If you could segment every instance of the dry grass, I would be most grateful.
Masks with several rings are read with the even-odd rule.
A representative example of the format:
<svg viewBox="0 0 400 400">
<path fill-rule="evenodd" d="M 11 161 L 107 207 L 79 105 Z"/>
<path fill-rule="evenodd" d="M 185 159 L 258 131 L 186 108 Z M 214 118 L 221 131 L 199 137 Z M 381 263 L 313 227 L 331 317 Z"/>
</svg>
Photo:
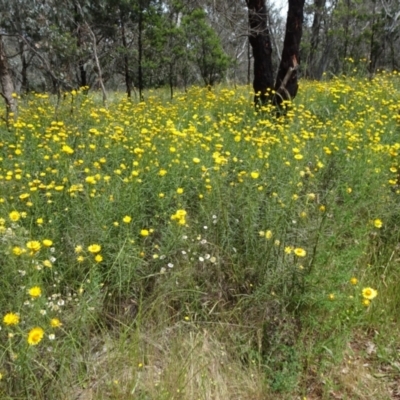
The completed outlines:
<svg viewBox="0 0 400 400">
<path fill-rule="evenodd" d="M 276 398 L 276 396 L 269 397 L 264 373 L 255 364 L 246 365 L 233 356 L 213 332 L 205 329 L 199 329 L 189 323 L 179 322 L 173 327 L 157 333 L 151 332 L 129 335 L 123 341 L 106 343 L 99 352 L 92 352 L 91 359 L 87 364 L 91 366 L 86 381 L 87 387 L 74 390 L 76 400 L 103 399 L 175 399 L 186 400 L 203 399 L 224 400 L 228 399 L 249 400 Z"/>
</svg>

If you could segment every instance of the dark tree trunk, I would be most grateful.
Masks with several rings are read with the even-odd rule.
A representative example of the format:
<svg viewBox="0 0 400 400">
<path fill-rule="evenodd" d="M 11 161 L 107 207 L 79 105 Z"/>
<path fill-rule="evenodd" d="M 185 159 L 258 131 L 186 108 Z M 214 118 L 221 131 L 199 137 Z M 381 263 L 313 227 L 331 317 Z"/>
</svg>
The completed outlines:
<svg viewBox="0 0 400 400">
<path fill-rule="evenodd" d="M 84 42 L 84 40 L 82 36 L 82 17 L 79 12 L 79 10 L 76 4 L 75 3 L 74 10 L 74 14 L 75 24 L 77 27 L 76 33 L 77 37 L 77 47 L 79 50 L 82 46 Z M 79 76 L 78 74 L 79 87 L 86 87 L 88 86 L 87 79 L 87 73 L 85 67 L 85 63 L 83 59 L 81 53 L 79 56 L 80 58 L 78 62 L 78 64 Z"/>
<path fill-rule="evenodd" d="M 371 78 L 374 74 L 377 66 L 377 63 L 381 55 L 385 48 L 385 41 L 383 38 L 382 42 L 378 39 L 381 39 L 379 33 L 380 21 L 380 17 L 376 9 L 376 0 L 373 0 L 373 11 L 371 25 L 372 25 L 371 29 L 370 46 L 370 54 L 369 58 L 370 58 L 369 71 Z"/>
<path fill-rule="evenodd" d="M 272 61 L 272 51 L 270 35 L 267 22 L 268 18 L 267 10 L 265 4 L 265 0 L 246 0 L 249 12 L 249 25 L 250 29 L 249 40 L 253 50 L 254 66 L 254 78 L 253 85 L 255 93 L 255 103 L 261 105 L 271 101 L 279 107 L 284 100 L 291 100 L 296 96 L 298 88 L 298 68 L 300 61 L 300 45 L 302 34 L 303 16 L 303 12 L 305 0 L 289 0 L 289 7 L 286 25 L 286 30 L 281 60 L 278 71 L 277 77 L 274 85 Z M 272 97 L 272 89 L 276 91 Z"/>
<path fill-rule="evenodd" d="M 78 63 L 79 73 L 79 86 L 82 87 L 88 87 L 87 77 L 87 73 L 85 68 L 85 64 L 84 60 L 80 59 Z"/>
<path fill-rule="evenodd" d="M 269 29 L 267 23 L 267 11 L 265 3 L 265 0 L 246 0 L 249 14 L 249 26 L 250 30 L 249 35 L 249 41 L 253 50 L 254 68 L 254 75 L 253 86 L 255 94 L 255 103 L 261 105 L 266 103 L 270 100 L 274 82 L 272 62 L 272 49 Z"/>
<path fill-rule="evenodd" d="M 251 54 L 251 50 L 250 41 L 248 41 L 247 50 L 247 62 L 248 60 L 247 69 L 247 85 L 250 85 L 251 77 L 251 61 L 252 57 Z"/>
<path fill-rule="evenodd" d="M 3 38 L 0 34 L 0 81 L 2 90 L 1 95 L 4 99 L 6 104 L 6 120 L 8 125 L 10 114 L 13 113 L 15 119 L 17 108 L 15 100 L 13 96 L 14 89 L 14 85 L 11 76 L 11 72 L 3 41 Z"/>
<path fill-rule="evenodd" d="M 321 22 L 323 11 L 325 7 L 326 0 L 315 0 L 314 7 L 315 7 L 314 14 L 313 22 L 311 30 L 310 49 L 308 59 L 306 77 L 313 79 L 317 79 L 317 73 L 316 56 L 320 40 L 320 34 Z"/>
<path fill-rule="evenodd" d="M 131 87 L 132 89 L 131 79 L 129 71 L 129 70 L 128 47 L 126 38 L 125 27 L 123 17 L 123 11 L 121 7 L 120 8 L 120 20 L 121 30 L 122 42 L 124 49 L 124 70 L 126 89 L 127 97 L 131 99 Z"/>
<path fill-rule="evenodd" d="M 346 8 L 347 8 L 346 12 L 346 16 L 344 26 L 344 40 L 342 60 L 343 60 L 342 69 L 344 72 L 344 65 L 345 65 L 347 61 L 346 61 L 348 50 L 349 41 L 350 21 L 351 4 L 350 3 L 351 0 L 346 0 Z"/>
<path fill-rule="evenodd" d="M 279 106 L 284 100 L 291 100 L 296 96 L 298 88 L 298 66 L 300 63 L 300 45 L 302 34 L 303 19 L 304 17 L 303 12 L 305 0 L 289 0 L 289 5 L 283 51 L 275 85 L 276 94 L 273 102 Z"/>
<path fill-rule="evenodd" d="M 142 101 L 143 99 L 143 72 L 142 68 L 143 50 L 142 36 L 143 34 L 143 11 L 142 0 L 139 0 L 139 6 L 138 27 L 138 76 L 139 96 L 139 100 Z"/>
<path fill-rule="evenodd" d="M 174 93 L 174 76 L 173 72 L 174 70 L 172 61 L 169 65 L 169 77 L 170 95 L 171 99 L 173 99 Z"/>
</svg>

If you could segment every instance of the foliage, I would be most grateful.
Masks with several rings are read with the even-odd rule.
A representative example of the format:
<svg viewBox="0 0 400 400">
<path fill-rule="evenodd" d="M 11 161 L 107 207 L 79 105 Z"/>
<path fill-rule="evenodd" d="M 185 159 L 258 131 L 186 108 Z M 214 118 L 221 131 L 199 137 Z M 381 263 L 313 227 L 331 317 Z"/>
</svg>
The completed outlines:
<svg viewBox="0 0 400 400">
<path fill-rule="evenodd" d="M 3 289 L 0 295 L 1 322 L 0 387 L 1 398 L 67 398 L 89 395 L 95 398 L 143 398 L 160 399 L 227 398 L 257 399 L 304 396 L 330 398 L 332 390 L 357 398 L 373 398 L 378 388 L 383 400 L 397 374 L 398 295 L 399 213 L 398 74 L 382 74 L 371 80 L 349 77 L 318 83 L 303 82 L 300 94 L 285 117 L 275 118 L 269 110 L 255 115 L 248 88 L 207 90 L 194 87 L 167 102 L 161 92 L 146 91 L 147 102 L 133 103 L 114 93 L 107 109 L 99 105 L 99 98 L 77 91 L 65 92 L 60 103 L 45 94 L 32 94 L 20 100 L 19 116 L 9 132 L 2 123 L 0 155 L 0 247 Z M 370 381 L 356 367 L 369 363 L 369 375 L 386 373 L 388 380 Z M 351 360 L 354 372 L 342 373 Z"/>
<path fill-rule="evenodd" d="M 206 85 L 212 85 L 222 78 L 229 65 L 229 59 L 224 52 L 217 36 L 212 28 L 207 23 L 206 18 L 206 14 L 203 10 L 199 9 L 194 11 L 189 15 L 185 17 L 182 23 L 186 34 L 188 38 L 188 47 L 189 57 L 194 60 Z"/>
</svg>

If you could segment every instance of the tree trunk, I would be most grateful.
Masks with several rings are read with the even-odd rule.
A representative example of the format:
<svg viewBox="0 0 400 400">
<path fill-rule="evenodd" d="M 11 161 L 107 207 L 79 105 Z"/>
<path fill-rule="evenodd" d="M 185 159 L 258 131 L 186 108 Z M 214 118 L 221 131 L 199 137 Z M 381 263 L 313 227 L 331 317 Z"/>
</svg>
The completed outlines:
<svg viewBox="0 0 400 400">
<path fill-rule="evenodd" d="M 77 28 L 76 32 L 77 38 L 77 48 L 80 50 L 84 42 L 82 31 L 82 17 L 79 11 L 77 4 L 74 4 L 74 21 Z M 79 76 L 78 74 L 79 87 L 88 87 L 87 78 L 87 73 L 85 67 L 85 63 L 82 54 L 79 54 L 80 60 L 79 58 L 78 64 Z"/>
<path fill-rule="evenodd" d="M 143 11 L 142 0 L 139 0 L 139 5 L 138 28 L 138 74 L 139 96 L 139 101 L 143 101 L 143 72 L 142 68 L 143 54 L 143 42 L 142 44 L 143 37 L 142 39 L 143 31 Z"/>
<path fill-rule="evenodd" d="M 1 94 L 5 101 L 6 105 L 6 121 L 9 122 L 10 113 L 14 114 L 14 118 L 16 116 L 17 108 L 16 102 L 13 97 L 14 89 L 14 85 L 11 77 L 11 73 L 9 64 L 5 49 L 3 38 L 0 34 L 0 81 L 2 89 Z"/>
<path fill-rule="evenodd" d="M 255 103 L 261 105 L 267 103 L 271 97 L 271 93 L 274 83 L 272 61 L 272 49 L 269 29 L 267 23 L 267 11 L 265 3 L 265 0 L 246 0 L 249 14 L 249 26 L 250 30 L 249 35 L 249 41 L 253 50 L 254 68 L 254 73 L 253 86 L 255 94 Z"/>
<path fill-rule="evenodd" d="M 310 49 L 308 59 L 306 77 L 313 79 L 317 79 L 317 75 L 316 56 L 320 40 L 320 33 L 322 14 L 325 7 L 326 0 L 315 0 L 314 7 L 315 7 L 314 14 L 313 22 L 311 30 Z"/>
<path fill-rule="evenodd" d="M 300 61 L 300 44 L 302 35 L 304 0 L 289 0 L 289 5 L 284 43 L 281 59 L 276 80 L 274 86 L 272 60 L 272 51 L 270 34 L 267 23 L 268 17 L 265 0 L 246 0 L 249 12 L 249 23 L 250 29 L 249 40 L 253 50 L 254 66 L 254 78 L 253 85 L 255 93 L 255 105 L 264 104 L 272 100 L 273 103 L 279 107 L 283 101 L 292 99 L 296 96 L 298 88 L 298 75 L 297 71 Z M 272 89 L 276 91 L 272 97 Z"/>
<path fill-rule="evenodd" d="M 120 20 L 121 32 L 122 42 L 124 49 L 124 71 L 126 90 L 127 96 L 130 100 L 131 97 L 131 93 L 132 89 L 131 79 L 129 71 L 129 67 L 128 48 L 126 37 L 125 27 L 122 9 L 120 5 Z"/>
<path fill-rule="evenodd" d="M 275 85 L 276 94 L 274 97 L 274 103 L 279 106 L 283 101 L 292 99 L 296 96 L 298 88 L 298 73 L 297 69 L 300 62 L 300 44 L 302 35 L 304 0 L 289 0 L 289 5 L 283 51 Z"/>
<path fill-rule="evenodd" d="M 93 31 L 87 22 L 85 22 L 86 28 L 90 35 L 92 39 L 93 50 L 93 54 L 95 62 L 97 69 L 98 80 L 103 96 L 103 105 L 107 105 L 107 95 L 106 90 L 104 84 L 101 65 L 98 57 L 97 50 L 97 39 Z"/>
</svg>

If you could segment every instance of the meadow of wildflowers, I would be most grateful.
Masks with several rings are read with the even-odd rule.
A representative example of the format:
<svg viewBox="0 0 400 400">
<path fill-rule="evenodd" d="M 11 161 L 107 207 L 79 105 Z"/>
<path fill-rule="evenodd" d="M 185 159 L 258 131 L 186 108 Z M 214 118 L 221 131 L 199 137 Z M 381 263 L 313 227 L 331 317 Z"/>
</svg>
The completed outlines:
<svg viewBox="0 0 400 400">
<path fill-rule="evenodd" d="M 332 391 L 359 399 L 372 399 L 378 389 L 384 398 L 391 398 L 393 379 L 368 380 L 363 378 L 375 373 L 390 377 L 398 376 L 396 340 L 399 302 L 400 218 L 400 75 L 383 73 L 370 80 L 351 76 L 324 82 L 301 82 L 300 94 L 285 116 L 277 117 L 269 108 L 255 112 L 249 88 L 194 88 L 167 101 L 161 90 L 147 93 L 145 102 L 131 102 L 116 92 L 105 107 L 93 96 L 77 91 L 66 93 L 60 104 L 47 94 L 31 94 L 19 100 L 19 115 L 9 126 L 0 121 L 0 261 L 2 277 L 1 308 L 0 398 L 198 399 L 332 398 Z M 350 362 L 358 367 L 344 373 Z"/>
</svg>

